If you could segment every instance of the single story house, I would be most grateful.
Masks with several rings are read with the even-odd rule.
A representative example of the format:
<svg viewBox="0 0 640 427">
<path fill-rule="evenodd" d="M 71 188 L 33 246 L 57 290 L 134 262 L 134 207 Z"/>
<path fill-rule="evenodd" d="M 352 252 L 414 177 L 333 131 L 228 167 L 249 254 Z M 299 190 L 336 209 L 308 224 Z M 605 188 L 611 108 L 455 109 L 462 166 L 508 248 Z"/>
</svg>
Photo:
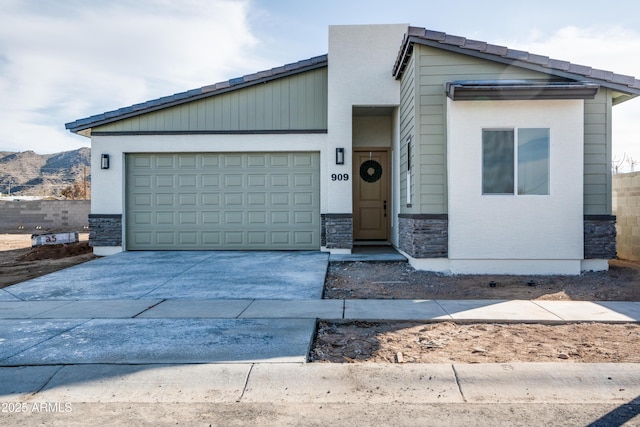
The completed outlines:
<svg viewBox="0 0 640 427">
<path fill-rule="evenodd" d="M 417 269 L 456 273 L 526 274 L 577 274 L 585 270 L 604 270 L 615 255 L 615 220 L 611 208 L 612 107 L 640 95 L 640 81 L 631 77 L 492 44 L 405 25 L 330 26 L 328 54 L 67 123 L 67 130 L 91 138 L 93 164 L 90 238 L 96 254 L 107 255 L 126 250 L 317 250 L 347 254 L 360 242 L 388 242 L 402 252 Z"/>
</svg>

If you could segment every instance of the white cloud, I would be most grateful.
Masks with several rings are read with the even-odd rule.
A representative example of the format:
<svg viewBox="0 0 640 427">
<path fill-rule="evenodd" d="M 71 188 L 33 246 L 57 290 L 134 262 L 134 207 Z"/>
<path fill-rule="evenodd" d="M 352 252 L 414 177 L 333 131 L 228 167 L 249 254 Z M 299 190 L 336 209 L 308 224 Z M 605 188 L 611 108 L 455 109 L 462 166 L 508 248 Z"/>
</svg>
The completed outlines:
<svg viewBox="0 0 640 427">
<path fill-rule="evenodd" d="M 260 69 L 265 63 L 254 55 L 259 42 L 252 34 L 247 21 L 249 0 L 181 1 L 160 0 L 137 2 L 124 0 L 101 3 L 80 1 L 43 2 L 33 1 L 2 2 L 0 9 L 4 24 L 0 27 L 0 115 L 0 150 L 19 151 L 30 149 L 43 154 L 88 145 L 89 141 L 64 132 L 64 123 L 87 116 L 206 85 Z"/>
<path fill-rule="evenodd" d="M 618 27 L 600 28 L 581 28 L 569 26 L 552 33 L 533 32 L 523 39 L 515 39 L 498 42 L 511 48 L 526 50 L 533 53 L 545 55 L 555 59 L 567 60 L 573 63 L 610 71 L 620 74 L 630 75 L 640 79 L 640 32 L 634 29 Z M 636 160 L 640 160 L 640 97 L 613 107 L 613 157 L 622 158 L 625 154 Z"/>
</svg>

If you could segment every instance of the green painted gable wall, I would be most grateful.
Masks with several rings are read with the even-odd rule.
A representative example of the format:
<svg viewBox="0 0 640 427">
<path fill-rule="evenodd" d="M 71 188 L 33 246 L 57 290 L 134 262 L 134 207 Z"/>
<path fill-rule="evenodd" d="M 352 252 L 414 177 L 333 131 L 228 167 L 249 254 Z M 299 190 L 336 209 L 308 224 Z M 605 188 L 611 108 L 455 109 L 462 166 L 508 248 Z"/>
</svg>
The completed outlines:
<svg viewBox="0 0 640 427">
<path fill-rule="evenodd" d="M 447 199 L 446 116 L 445 82 L 464 80 L 550 79 L 549 75 L 417 44 L 402 77 L 400 114 L 401 122 L 401 213 L 442 214 L 448 213 Z M 611 214 L 611 178 L 609 173 L 611 158 L 611 92 L 602 88 L 595 100 L 585 100 L 585 163 L 584 196 L 585 214 Z M 412 207 L 406 206 L 406 141 L 410 135 L 413 141 L 412 154 Z"/>
<path fill-rule="evenodd" d="M 202 132 L 208 131 L 223 132 L 250 132 L 327 130 L 327 68 L 324 67 L 236 90 L 122 120 L 94 128 L 94 132 Z"/>
</svg>

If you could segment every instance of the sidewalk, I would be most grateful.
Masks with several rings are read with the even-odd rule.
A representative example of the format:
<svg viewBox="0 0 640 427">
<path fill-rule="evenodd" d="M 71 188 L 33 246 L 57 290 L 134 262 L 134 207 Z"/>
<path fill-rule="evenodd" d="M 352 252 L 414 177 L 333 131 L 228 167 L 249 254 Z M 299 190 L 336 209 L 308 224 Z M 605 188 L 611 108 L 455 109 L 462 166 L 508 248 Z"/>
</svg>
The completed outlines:
<svg viewBox="0 0 640 427">
<path fill-rule="evenodd" d="M 612 302 L 521 300 L 508 301 L 502 300 L 350 300 L 310 300 L 228 299 L 211 300 L 168 299 L 122 300 L 41 301 L 0 301 L 0 319 L 125 319 L 130 318 L 143 319 L 187 319 L 191 318 L 232 319 L 312 319 L 335 320 L 396 320 L 441 321 L 446 320 L 504 322 L 540 322 L 544 323 L 573 321 L 594 322 L 640 322 L 640 302 Z"/>
</svg>

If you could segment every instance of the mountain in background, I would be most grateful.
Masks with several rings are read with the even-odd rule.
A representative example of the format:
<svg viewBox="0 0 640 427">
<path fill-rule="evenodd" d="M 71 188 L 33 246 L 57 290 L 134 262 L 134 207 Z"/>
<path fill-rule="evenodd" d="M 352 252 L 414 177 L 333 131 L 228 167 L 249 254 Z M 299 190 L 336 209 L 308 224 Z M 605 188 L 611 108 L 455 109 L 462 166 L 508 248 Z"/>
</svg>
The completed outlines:
<svg viewBox="0 0 640 427">
<path fill-rule="evenodd" d="M 87 190 L 87 199 L 90 186 L 90 176 L 91 172 L 90 161 L 90 148 L 84 147 L 77 150 L 45 155 L 40 155 L 32 151 L 18 152 L 0 152 L 0 194 L 16 196 L 70 197 L 75 187 L 75 198 L 79 191 L 83 193 L 86 184 Z"/>
</svg>

